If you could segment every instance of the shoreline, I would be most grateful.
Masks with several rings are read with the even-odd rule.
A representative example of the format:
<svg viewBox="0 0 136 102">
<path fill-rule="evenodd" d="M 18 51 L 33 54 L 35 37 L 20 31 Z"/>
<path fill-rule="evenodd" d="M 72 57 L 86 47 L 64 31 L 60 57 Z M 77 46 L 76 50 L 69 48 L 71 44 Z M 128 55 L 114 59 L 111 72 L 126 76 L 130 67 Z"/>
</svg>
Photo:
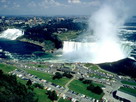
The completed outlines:
<svg viewBox="0 0 136 102">
<path fill-rule="evenodd" d="M 30 43 L 38 46 L 42 47 L 42 50 L 46 52 L 50 52 L 47 50 L 46 51 L 43 44 L 38 42 L 38 41 L 31 40 L 29 39 L 24 38 L 22 39 L 17 39 L 18 41 Z"/>
</svg>

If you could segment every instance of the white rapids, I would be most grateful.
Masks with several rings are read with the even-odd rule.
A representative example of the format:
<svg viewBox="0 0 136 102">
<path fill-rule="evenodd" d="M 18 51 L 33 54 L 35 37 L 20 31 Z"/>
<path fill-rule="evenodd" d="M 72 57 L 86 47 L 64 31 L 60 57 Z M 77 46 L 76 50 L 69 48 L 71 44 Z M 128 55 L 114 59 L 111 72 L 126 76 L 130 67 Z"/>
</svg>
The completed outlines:
<svg viewBox="0 0 136 102">
<path fill-rule="evenodd" d="M 19 37 L 25 34 L 24 33 L 22 30 L 18 29 L 14 29 L 16 28 L 12 29 L 8 29 L 4 31 L 0 34 L 0 38 L 3 38 L 11 40 L 15 40 Z"/>
</svg>

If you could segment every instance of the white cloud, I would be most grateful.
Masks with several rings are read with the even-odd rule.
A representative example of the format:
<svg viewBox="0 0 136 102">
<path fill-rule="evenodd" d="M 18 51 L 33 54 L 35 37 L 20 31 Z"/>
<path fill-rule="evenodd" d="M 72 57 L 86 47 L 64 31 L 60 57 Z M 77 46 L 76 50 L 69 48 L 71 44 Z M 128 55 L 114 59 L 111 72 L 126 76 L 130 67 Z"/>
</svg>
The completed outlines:
<svg viewBox="0 0 136 102">
<path fill-rule="evenodd" d="M 26 6 L 31 7 L 36 7 L 38 5 L 36 3 L 32 1 L 33 2 L 28 3 L 28 5 Z"/>
<path fill-rule="evenodd" d="M 68 0 L 68 3 L 81 3 L 81 1 L 79 0 Z"/>
<path fill-rule="evenodd" d="M 20 5 L 14 2 L 13 5 L 14 8 L 19 8 L 20 6 Z"/>
<path fill-rule="evenodd" d="M 63 6 L 63 7 L 66 6 L 66 5 L 56 1 L 57 0 L 43 0 L 43 1 L 38 3 L 38 6 L 46 8 L 52 7 Z"/>
<path fill-rule="evenodd" d="M 62 5 L 60 3 L 54 0 L 43 0 L 43 2 L 42 3 L 50 6 L 51 5 L 57 6 Z"/>
<path fill-rule="evenodd" d="M 99 0 L 96 0 L 88 2 L 83 2 L 82 4 L 93 6 L 99 6 L 101 4 Z"/>
</svg>

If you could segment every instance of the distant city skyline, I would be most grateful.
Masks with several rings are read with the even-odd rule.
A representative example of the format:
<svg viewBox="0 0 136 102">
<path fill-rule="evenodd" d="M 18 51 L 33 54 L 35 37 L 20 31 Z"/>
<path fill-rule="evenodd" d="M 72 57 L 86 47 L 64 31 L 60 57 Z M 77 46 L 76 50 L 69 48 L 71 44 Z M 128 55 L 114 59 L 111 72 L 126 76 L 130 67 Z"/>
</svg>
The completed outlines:
<svg viewBox="0 0 136 102">
<path fill-rule="evenodd" d="M 122 6 L 122 3 L 120 4 L 120 1 L 123 2 L 124 7 L 129 8 L 129 12 L 125 12 L 134 15 L 136 15 L 136 8 L 135 3 L 136 5 L 136 0 L 4 0 L 0 0 L 0 15 L 49 15 L 50 16 L 55 15 L 90 15 L 102 5 L 105 4 L 109 4 L 111 5 L 116 1 L 117 4 L 119 2 L 118 6 L 119 5 Z"/>
</svg>

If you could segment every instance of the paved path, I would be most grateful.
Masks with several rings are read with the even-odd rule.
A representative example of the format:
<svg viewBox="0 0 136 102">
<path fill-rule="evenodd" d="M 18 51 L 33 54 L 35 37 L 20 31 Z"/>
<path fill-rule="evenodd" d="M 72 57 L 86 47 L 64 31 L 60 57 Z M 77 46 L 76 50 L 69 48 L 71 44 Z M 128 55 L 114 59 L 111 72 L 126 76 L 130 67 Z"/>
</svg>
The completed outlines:
<svg viewBox="0 0 136 102">
<path fill-rule="evenodd" d="M 54 102 L 58 102 L 63 95 L 69 90 L 68 85 L 75 79 L 75 75 L 73 75 L 73 78 L 67 82 L 65 86 L 64 87 L 66 88 L 60 95 L 57 101 Z"/>
</svg>

